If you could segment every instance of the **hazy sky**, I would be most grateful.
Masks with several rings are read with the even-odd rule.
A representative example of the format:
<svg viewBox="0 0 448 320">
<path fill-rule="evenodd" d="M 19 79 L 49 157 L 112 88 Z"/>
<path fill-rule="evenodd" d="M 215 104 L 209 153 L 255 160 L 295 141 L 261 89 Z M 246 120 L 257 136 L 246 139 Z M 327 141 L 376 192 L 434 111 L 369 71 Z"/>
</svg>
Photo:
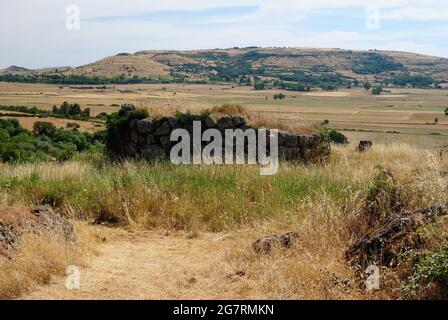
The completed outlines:
<svg viewBox="0 0 448 320">
<path fill-rule="evenodd" d="M 387 0 L 374 1 L 352 0 L 315 0 L 311 1 L 289 0 L 114 0 L 0 0 L 0 68 L 16 65 L 32 68 L 52 66 L 77 66 L 119 53 L 151 49 L 201 49 L 252 46 L 321 47 L 355 49 L 383 49 L 409 51 L 439 56 L 448 57 L 448 2 L 440 0 Z M 80 29 L 67 28 L 67 19 L 72 17 L 65 12 L 70 5 L 75 5 L 80 11 Z M 73 19 L 68 19 L 69 26 L 76 26 Z"/>
</svg>

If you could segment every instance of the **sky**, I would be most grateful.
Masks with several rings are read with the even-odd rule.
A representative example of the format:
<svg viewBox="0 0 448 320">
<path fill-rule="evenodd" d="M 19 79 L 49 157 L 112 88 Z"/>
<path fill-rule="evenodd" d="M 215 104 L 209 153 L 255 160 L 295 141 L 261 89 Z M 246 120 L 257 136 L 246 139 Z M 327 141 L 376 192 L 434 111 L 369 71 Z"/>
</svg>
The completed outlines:
<svg viewBox="0 0 448 320">
<path fill-rule="evenodd" d="M 293 0 L 97 0 L 0 0 L 0 68 L 16 65 L 28 68 L 41 68 L 53 66 L 79 66 L 118 53 L 157 49 L 203 49 L 253 46 L 268 47 L 303 47 L 393 50 L 414 52 L 448 58 L 448 1 L 434 0 L 417 1 L 413 0 L 315 0 L 311 1 Z"/>
</svg>

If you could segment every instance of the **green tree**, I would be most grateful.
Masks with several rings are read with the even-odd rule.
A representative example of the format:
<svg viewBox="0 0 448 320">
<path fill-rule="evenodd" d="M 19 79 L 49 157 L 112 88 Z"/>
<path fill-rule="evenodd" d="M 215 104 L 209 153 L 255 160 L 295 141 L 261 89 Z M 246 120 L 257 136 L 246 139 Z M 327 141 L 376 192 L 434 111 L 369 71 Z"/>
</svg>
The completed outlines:
<svg viewBox="0 0 448 320">
<path fill-rule="evenodd" d="M 366 81 L 365 83 L 364 81 L 363 88 L 366 90 L 370 90 L 371 88 L 371 84 L 370 83 Z"/>
<path fill-rule="evenodd" d="M 88 108 L 84 109 L 81 113 L 81 117 L 84 118 L 90 118 L 91 114 L 91 112 L 90 108 Z"/>
<path fill-rule="evenodd" d="M 375 95 L 380 95 L 382 93 L 383 89 L 381 86 L 376 86 L 372 88 L 372 94 Z"/>
<path fill-rule="evenodd" d="M 254 89 L 257 90 L 264 90 L 265 88 L 265 83 L 260 81 L 258 82 L 256 82 L 254 86 Z"/>
<path fill-rule="evenodd" d="M 54 124 L 47 122 L 35 122 L 33 126 L 33 131 L 32 131 L 34 136 L 44 135 L 49 137 L 53 137 L 55 134 L 57 130 L 57 129 Z"/>
</svg>

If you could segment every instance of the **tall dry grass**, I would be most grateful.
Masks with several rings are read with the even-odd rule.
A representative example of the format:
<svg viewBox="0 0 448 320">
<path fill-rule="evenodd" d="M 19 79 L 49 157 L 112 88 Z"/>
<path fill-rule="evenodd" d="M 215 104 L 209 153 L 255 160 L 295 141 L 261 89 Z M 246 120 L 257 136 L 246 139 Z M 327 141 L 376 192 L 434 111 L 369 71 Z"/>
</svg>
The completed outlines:
<svg viewBox="0 0 448 320">
<path fill-rule="evenodd" d="M 10 257 L 0 257 L 0 299 L 10 299 L 17 298 L 40 285 L 46 285 L 50 283 L 53 276 L 58 275 L 65 275 L 67 266 L 74 265 L 80 267 L 84 267 L 88 266 L 93 255 L 97 254 L 96 247 L 96 239 L 94 235 L 85 223 L 75 222 L 75 229 L 78 239 L 77 244 L 70 244 L 59 236 L 46 231 L 36 232 L 27 232 L 20 238 L 20 245 L 18 249 L 10 253 Z"/>
</svg>

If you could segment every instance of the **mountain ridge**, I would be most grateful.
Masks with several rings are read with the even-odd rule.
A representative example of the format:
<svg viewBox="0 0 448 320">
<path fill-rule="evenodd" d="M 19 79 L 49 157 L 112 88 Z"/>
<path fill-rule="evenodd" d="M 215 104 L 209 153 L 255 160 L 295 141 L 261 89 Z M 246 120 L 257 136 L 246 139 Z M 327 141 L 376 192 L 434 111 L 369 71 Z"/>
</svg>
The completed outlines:
<svg viewBox="0 0 448 320">
<path fill-rule="evenodd" d="M 49 75 L 93 77 L 105 78 L 120 77 L 124 79 L 140 78 L 169 80 L 178 79 L 194 81 L 224 81 L 237 82 L 250 77 L 260 80 L 274 80 L 297 82 L 313 82 L 312 78 L 338 79 L 342 82 L 353 81 L 366 81 L 381 82 L 396 76 L 431 77 L 436 82 L 444 82 L 448 80 L 448 58 L 437 57 L 409 52 L 372 50 L 350 50 L 334 48 L 266 48 L 254 47 L 240 48 L 236 47 L 225 49 L 182 50 L 141 50 L 134 53 L 121 53 L 101 59 L 97 61 L 74 68 L 66 67 L 32 70 L 15 66 L 0 70 L 0 75 Z"/>
</svg>

